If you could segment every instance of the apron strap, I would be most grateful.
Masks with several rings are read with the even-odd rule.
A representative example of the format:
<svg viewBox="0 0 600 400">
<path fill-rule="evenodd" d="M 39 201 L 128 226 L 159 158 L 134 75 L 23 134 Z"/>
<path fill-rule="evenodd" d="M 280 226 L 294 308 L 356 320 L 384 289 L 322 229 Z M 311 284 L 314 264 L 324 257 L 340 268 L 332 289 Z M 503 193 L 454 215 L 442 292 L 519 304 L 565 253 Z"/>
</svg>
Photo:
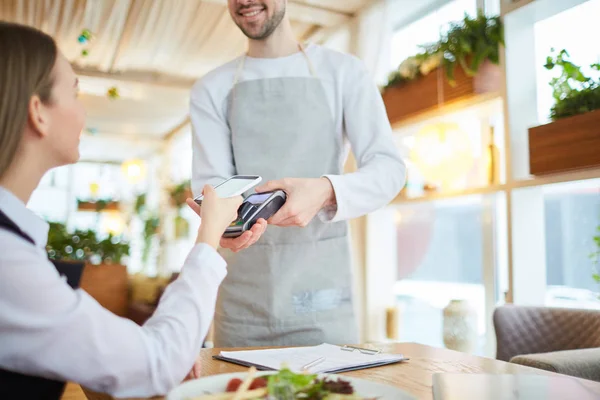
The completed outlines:
<svg viewBox="0 0 600 400">
<path fill-rule="evenodd" d="M 312 77 L 318 77 L 315 69 L 310 59 L 306 53 L 303 45 L 299 43 L 298 42 L 298 46 L 300 50 L 303 54 L 305 58 L 310 72 Z"/>
<path fill-rule="evenodd" d="M 245 56 L 244 54 L 238 64 L 238 66 L 234 77 L 233 84 L 233 88 L 238 82 L 239 78 L 241 75 L 245 62 Z"/>
<path fill-rule="evenodd" d="M 306 53 L 303 45 L 298 42 L 298 47 L 301 52 L 306 60 L 311 76 L 317 77 L 315 69 L 310 59 Z M 233 84 L 234 88 L 237 83 L 238 83 L 244 67 L 246 58 L 245 54 L 240 60 L 234 77 Z"/>
</svg>

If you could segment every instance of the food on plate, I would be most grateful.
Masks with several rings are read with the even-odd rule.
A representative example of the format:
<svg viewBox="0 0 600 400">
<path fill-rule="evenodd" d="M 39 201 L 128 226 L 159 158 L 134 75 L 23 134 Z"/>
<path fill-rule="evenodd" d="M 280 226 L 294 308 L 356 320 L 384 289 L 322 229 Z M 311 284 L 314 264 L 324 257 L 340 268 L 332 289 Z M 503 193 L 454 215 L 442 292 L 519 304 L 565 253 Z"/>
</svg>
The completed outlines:
<svg viewBox="0 0 600 400">
<path fill-rule="evenodd" d="M 267 382 L 266 378 L 262 377 L 257 377 L 252 380 L 249 386 L 249 390 L 259 389 L 267 387 Z M 234 378 L 229 381 L 225 392 L 236 392 L 240 385 L 244 382 L 238 378 Z"/>
<path fill-rule="evenodd" d="M 192 400 L 319 400 L 373 400 L 356 394 L 351 383 L 341 378 L 334 379 L 328 378 L 320 378 L 316 375 L 308 374 L 297 374 L 285 368 L 275 374 L 256 377 L 256 369 L 252 367 L 245 379 L 234 378 L 229 381 L 223 393 L 208 394 L 188 399 Z"/>
</svg>

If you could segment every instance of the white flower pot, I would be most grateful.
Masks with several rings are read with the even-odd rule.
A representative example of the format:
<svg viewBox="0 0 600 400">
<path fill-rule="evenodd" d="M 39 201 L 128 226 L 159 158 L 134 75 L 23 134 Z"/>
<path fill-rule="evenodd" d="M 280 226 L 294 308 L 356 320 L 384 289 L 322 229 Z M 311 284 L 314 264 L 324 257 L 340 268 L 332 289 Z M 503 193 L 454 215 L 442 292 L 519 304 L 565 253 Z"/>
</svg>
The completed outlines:
<svg viewBox="0 0 600 400">
<path fill-rule="evenodd" d="M 443 340 L 447 348 L 458 351 L 468 353 L 473 353 L 477 346 L 477 315 L 475 310 L 466 300 L 451 300 L 449 304 L 443 309 Z"/>
</svg>

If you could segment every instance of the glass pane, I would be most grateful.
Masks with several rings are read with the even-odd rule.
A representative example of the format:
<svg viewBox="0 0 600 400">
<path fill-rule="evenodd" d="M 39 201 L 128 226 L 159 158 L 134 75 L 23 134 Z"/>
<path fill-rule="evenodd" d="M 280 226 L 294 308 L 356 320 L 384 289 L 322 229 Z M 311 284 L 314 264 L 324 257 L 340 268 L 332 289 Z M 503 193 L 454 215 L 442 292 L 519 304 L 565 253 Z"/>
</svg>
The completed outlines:
<svg viewBox="0 0 600 400">
<path fill-rule="evenodd" d="M 44 175 L 39 185 L 33 193 L 27 205 L 32 211 L 42 218 L 48 221 L 65 221 L 68 215 L 70 202 L 69 195 L 69 180 L 72 166 L 63 166 L 65 167 L 54 168 Z"/>
<path fill-rule="evenodd" d="M 490 207 L 483 196 L 469 196 L 454 200 L 447 200 L 414 205 L 397 206 L 398 281 L 396 285 L 396 293 L 401 315 L 400 320 L 399 335 L 401 341 L 412 341 L 444 347 L 444 309 L 453 300 L 466 300 L 474 313 L 474 340 L 472 353 L 485 355 L 485 290 L 483 282 L 484 254 L 486 247 L 484 235 L 484 218 Z M 488 265 L 494 265 L 494 261 L 490 258 Z M 486 225 L 486 229 L 493 229 L 494 226 Z"/>
<path fill-rule="evenodd" d="M 551 49 L 553 48 L 558 52 L 565 48 L 569 54 L 569 60 L 580 67 L 583 74 L 596 79 L 600 78 L 600 71 L 594 71 L 590 68 L 591 64 L 600 62 L 600 50 L 597 35 L 589 34 L 596 29 L 598 16 L 600 12 L 600 0 L 590 0 L 582 4 L 562 12 L 535 24 L 534 29 L 535 34 L 538 111 L 538 118 L 540 123 L 549 122 L 549 112 L 554 103 L 551 86 L 549 84 L 552 78 L 560 76 L 560 69 L 556 68 L 549 70 L 543 67 L 546 63 L 546 57 L 552 54 Z"/>
<path fill-rule="evenodd" d="M 181 133 L 172 141 L 170 150 L 170 161 L 171 165 L 170 178 L 175 185 L 186 180 L 190 179 L 192 168 L 192 160 L 191 131 L 188 127 L 184 133 Z"/>
<path fill-rule="evenodd" d="M 600 308 L 600 301 L 598 297 L 600 290 L 600 284 L 593 279 L 593 274 L 597 272 L 595 264 L 590 256 L 593 252 L 598 250 L 593 240 L 594 236 L 600 234 L 597 230 L 600 225 L 600 179 L 591 181 L 579 182 L 547 186 L 544 190 L 547 282 L 546 304 L 550 306 L 588 308 Z"/>
<path fill-rule="evenodd" d="M 408 178 L 405 193 L 407 197 L 418 197 L 431 192 L 455 192 L 504 182 L 504 132 L 502 99 L 494 99 L 451 113 L 447 113 L 439 117 L 397 128 L 395 132 L 397 136 L 396 142 L 408 166 Z M 493 166 L 495 178 L 489 177 Z M 490 161 L 492 152 L 495 165 Z"/>
<path fill-rule="evenodd" d="M 43 177 L 38 188 L 45 187 L 60 188 L 65 190 L 68 189 L 69 184 L 69 180 L 70 170 L 73 166 L 61 166 L 53 169 L 47 172 Z"/>
<path fill-rule="evenodd" d="M 52 187 L 38 187 L 33 193 L 27 205 L 29 209 L 30 209 L 39 216 L 47 221 L 58 222 L 63 222 L 67 219 L 68 211 L 69 211 L 68 206 L 70 202 L 68 190 Z"/>
</svg>

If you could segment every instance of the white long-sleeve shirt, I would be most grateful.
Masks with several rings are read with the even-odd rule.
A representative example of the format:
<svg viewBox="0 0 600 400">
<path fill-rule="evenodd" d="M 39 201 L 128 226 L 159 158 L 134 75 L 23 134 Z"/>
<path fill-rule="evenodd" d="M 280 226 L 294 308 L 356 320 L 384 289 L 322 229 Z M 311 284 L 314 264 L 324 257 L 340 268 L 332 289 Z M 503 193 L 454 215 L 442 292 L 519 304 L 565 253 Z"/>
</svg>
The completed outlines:
<svg viewBox="0 0 600 400">
<path fill-rule="evenodd" d="M 344 151 L 339 160 L 340 166 L 344 165 L 350 146 L 357 161 L 358 171 L 341 175 L 326 175 L 332 183 L 337 201 L 337 211 L 328 217 L 332 222 L 350 219 L 364 215 L 386 205 L 395 197 L 406 182 L 406 167 L 394 143 L 391 128 L 380 93 L 362 62 L 356 57 L 311 44 L 305 50 L 323 84 L 332 116 L 335 122 L 335 132 L 324 132 L 324 134 L 338 135 L 344 142 Z M 193 161 L 192 188 L 195 194 L 199 194 L 204 184 L 218 182 L 236 173 L 232 152 L 231 133 L 227 122 L 228 108 L 227 98 L 233 86 L 234 77 L 239 63 L 238 58 L 212 71 L 196 83 L 191 91 L 190 114 L 193 132 Z M 302 53 L 298 52 L 289 56 L 278 58 L 257 58 L 247 57 L 240 81 L 281 77 L 299 77 L 310 76 L 310 70 Z"/>
<path fill-rule="evenodd" d="M 0 186 L 0 209 L 28 235 L 34 240 L 35 245 L 4 229 L 0 229 L 0 367 L 12 371 L 55 379 L 76 382 L 92 389 L 119 397 L 146 397 L 164 394 L 183 380 L 194 364 L 213 317 L 218 287 L 226 275 L 226 263 L 212 247 L 204 244 L 196 245 L 189 254 L 178 279 L 167 287 L 153 316 L 141 327 L 132 321 L 112 314 L 81 289 L 72 290 L 48 260 L 45 250 L 49 226 L 10 192 Z"/>
</svg>

